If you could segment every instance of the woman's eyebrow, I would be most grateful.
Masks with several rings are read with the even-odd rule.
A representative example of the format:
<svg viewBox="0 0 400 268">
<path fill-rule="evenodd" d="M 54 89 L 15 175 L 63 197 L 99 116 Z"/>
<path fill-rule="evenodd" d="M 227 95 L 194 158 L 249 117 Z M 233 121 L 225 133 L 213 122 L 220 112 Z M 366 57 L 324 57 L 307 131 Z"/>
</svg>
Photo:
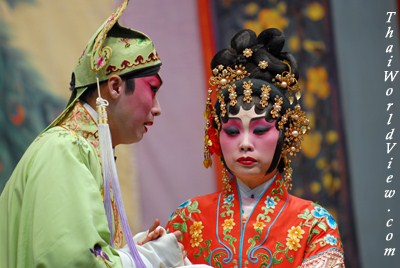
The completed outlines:
<svg viewBox="0 0 400 268">
<path fill-rule="evenodd" d="M 260 117 L 255 117 L 250 119 L 251 122 L 254 121 L 262 119 L 265 119 L 265 116 L 258 116 Z"/>
</svg>

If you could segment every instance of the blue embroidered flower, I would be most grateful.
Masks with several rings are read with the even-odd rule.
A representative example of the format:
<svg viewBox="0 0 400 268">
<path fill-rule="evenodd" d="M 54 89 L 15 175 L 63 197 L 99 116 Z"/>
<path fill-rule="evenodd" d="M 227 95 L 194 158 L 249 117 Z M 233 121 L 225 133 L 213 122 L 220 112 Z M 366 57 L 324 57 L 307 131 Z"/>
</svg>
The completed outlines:
<svg viewBox="0 0 400 268">
<path fill-rule="evenodd" d="M 335 229 L 336 229 L 337 225 L 336 221 L 335 220 L 329 212 L 324 208 L 320 207 L 316 207 L 313 211 L 312 209 L 312 214 L 317 218 L 325 218 L 330 228 Z"/>
<path fill-rule="evenodd" d="M 178 206 L 178 209 L 181 209 L 186 207 L 190 205 L 192 203 L 190 202 L 192 201 L 188 200 L 182 203 Z"/>
<path fill-rule="evenodd" d="M 329 234 L 324 238 L 327 243 L 331 245 L 337 245 L 337 238 L 336 238 L 333 236 Z"/>
<path fill-rule="evenodd" d="M 269 208 L 275 208 L 276 203 L 277 204 L 273 198 L 269 196 L 267 196 L 265 203 L 268 209 Z"/>
<path fill-rule="evenodd" d="M 228 204 L 232 204 L 231 203 L 234 199 L 234 194 L 230 194 L 232 195 L 227 196 L 224 201 L 224 203 L 230 205 Z"/>
</svg>

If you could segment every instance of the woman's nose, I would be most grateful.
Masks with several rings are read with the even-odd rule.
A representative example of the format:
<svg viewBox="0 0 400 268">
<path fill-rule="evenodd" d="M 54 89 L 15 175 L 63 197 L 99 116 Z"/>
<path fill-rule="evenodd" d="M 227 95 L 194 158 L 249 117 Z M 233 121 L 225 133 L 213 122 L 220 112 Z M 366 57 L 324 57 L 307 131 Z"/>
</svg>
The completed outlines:
<svg viewBox="0 0 400 268">
<path fill-rule="evenodd" d="M 254 150 L 254 146 L 253 145 L 250 141 L 248 135 L 244 135 L 243 139 L 240 145 L 240 150 L 243 151 L 252 151 Z"/>
</svg>

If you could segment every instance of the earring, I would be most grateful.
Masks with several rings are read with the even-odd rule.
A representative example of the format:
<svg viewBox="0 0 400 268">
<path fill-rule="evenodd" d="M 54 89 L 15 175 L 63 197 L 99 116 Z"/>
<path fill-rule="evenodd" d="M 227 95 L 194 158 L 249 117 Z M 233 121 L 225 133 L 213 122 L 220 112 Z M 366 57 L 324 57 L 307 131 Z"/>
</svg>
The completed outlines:
<svg viewBox="0 0 400 268">
<path fill-rule="evenodd" d="M 232 191 L 232 188 L 230 184 L 230 180 L 231 180 L 228 174 L 228 172 L 225 166 L 224 166 L 221 172 L 222 174 L 222 180 L 224 187 L 225 191 L 229 192 L 228 193 Z"/>
<path fill-rule="evenodd" d="M 283 154 L 284 164 L 284 171 L 283 169 L 284 177 L 284 184 L 287 189 L 290 190 L 292 189 L 292 173 L 293 171 L 290 165 L 291 163 L 291 159 L 290 159 L 285 155 L 287 154 Z"/>
</svg>

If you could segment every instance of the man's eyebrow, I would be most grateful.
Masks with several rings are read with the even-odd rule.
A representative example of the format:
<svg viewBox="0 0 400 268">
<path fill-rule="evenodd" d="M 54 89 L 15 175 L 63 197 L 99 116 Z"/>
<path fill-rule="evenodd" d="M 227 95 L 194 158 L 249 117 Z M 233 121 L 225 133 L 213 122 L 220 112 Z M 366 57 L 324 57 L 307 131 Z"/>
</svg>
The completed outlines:
<svg viewBox="0 0 400 268">
<path fill-rule="evenodd" d="M 158 79 L 160 84 L 159 86 L 160 88 L 163 83 L 163 81 L 160 75 L 158 73 L 156 76 Z"/>
</svg>

